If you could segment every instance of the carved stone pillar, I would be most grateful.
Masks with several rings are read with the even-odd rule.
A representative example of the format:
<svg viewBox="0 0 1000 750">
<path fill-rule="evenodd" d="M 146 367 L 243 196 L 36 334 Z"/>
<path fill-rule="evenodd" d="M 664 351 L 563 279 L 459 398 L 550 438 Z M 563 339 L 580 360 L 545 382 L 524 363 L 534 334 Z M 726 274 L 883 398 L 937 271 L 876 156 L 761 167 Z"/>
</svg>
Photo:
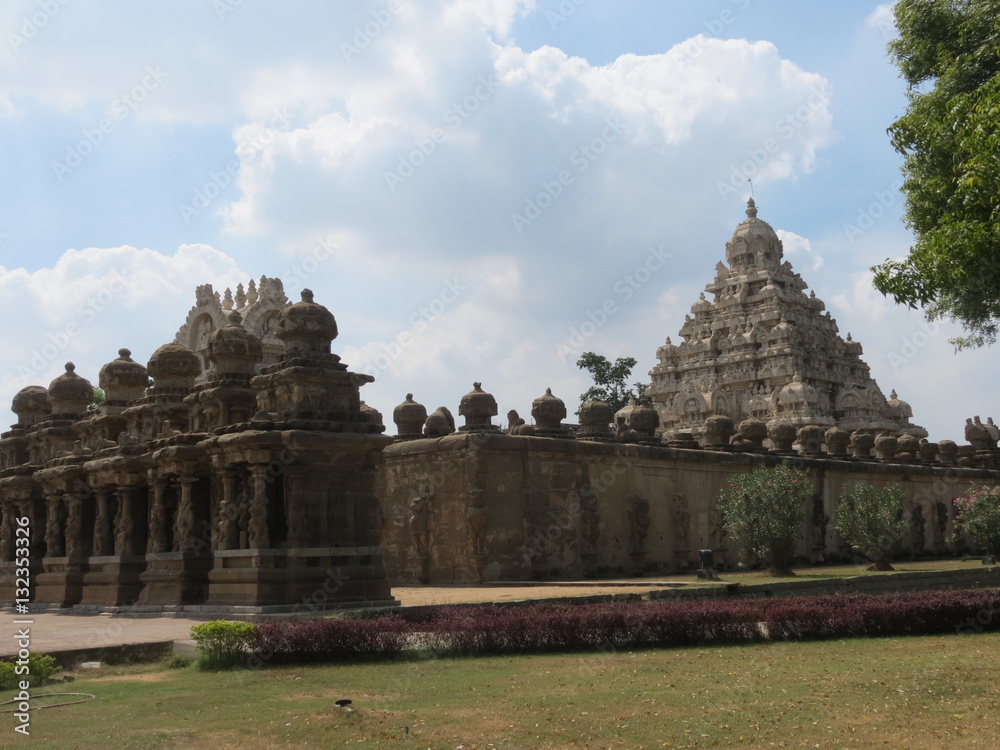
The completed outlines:
<svg viewBox="0 0 1000 750">
<path fill-rule="evenodd" d="M 226 471 L 221 473 L 222 485 L 222 494 L 217 521 L 218 525 L 218 540 L 217 549 L 230 550 L 239 548 L 239 520 L 241 513 L 240 504 L 236 495 L 236 481 L 237 477 L 235 471 Z"/>
<path fill-rule="evenodd" d="M 250 516 L 248 524 L 249 544 L 249 549 L 265 549 L 270 547 L 270 537 L 268 523 L 267 472 L 267 466 L 251 466 L 253 493 L 250 503 Z"/>
<path fill-rule="evenodd" d="M 118 510 L 115 520 L 115 543 L 114 554 L 118 556 L 135 556 L 134 524 L 132 504 L 134 488 L 127 486 L 120 486 L 117 491 L 118 497 Z"/>
<path fill-rule="evenodd" d="M 46 557 L 63 557 L 65 552 L 65 541 L 62 522 L 63 499 L 61 494 L 54 494 L 46 498 L 46 524 L 45 529 Z"/>
<path fill-rule="evenodd" d="M 149 537 L 148 548 L 151 553 L 161 553 L 169 551 L 167 533 L 167 517 L 165 503 L 166 479 L 156 479 L 151 486 L 152 494 L 149 523 Z"/>
<path fill-rule="evenodd" d="M 307 546 L 308 540 L 308 528 L 306 516 L 305 497 L 306 478 L 304 472 L 298 471 L 289 471 L 287 481 L 288 492 L 286 498 L 288 538 L 289 546 L 293 548 Z"/>
<path fill-rule="evenodd" d="M 196 541 L 194 537 L 195 523 L 192 489 L 197 479 L 193 477 L 180 477 L 179 482 L 180 488 L 178 505 L 174 528 L 174 550 L 182 552 L 194 550 Z"/>
<path fill-rule="evenodd" d="M 2 520 L 0 520 L 0 562 L 8 562 L 14 560 L 14 540 L 13 517 L 17 507 L 12 503 L 4 503 L 0 509 L 2 512 Z"/>
<path fill-rule="evenodd" d="M 109 507 L 109 497 L 110 489 L 102 487 L 95 490 L 96 504 L 96 512 L 92 545 L 94 556 L 107 556 L 112 554 L 114 547 L 113 519 Z"/>
<path fill-rule="evenodd" d="M 82 522 L 82 513 L 83 499 L 74 493 L 67 493 L 65 501 L 67 510 L 67 518 L 65 530 L 65 553 L 68 558 L 77 558 L 85 556 Z"/>
</svg>

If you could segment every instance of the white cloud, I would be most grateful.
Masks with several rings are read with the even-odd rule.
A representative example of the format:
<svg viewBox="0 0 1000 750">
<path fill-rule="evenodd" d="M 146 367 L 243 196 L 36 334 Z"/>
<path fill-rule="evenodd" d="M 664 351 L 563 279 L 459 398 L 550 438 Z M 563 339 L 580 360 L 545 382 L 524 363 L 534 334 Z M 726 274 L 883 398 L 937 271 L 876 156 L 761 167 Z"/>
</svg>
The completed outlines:
<svg viewBox="0 0 1000 750">
<path fill-rule="evenodd" d="M 602 66 L 552 47 L 522 49 L 510 35 L 512 21 L 536 5 L 526 0 L 409 2 L 353 55 L 343 53 L 386 1 L 288 6 L 245 3 L 220 21 L 207 3 L 177 0 L 148 34 L 122 34 L 123 27 L 146 28 L 144 11 L 69 3 L 46 31 L 5 61 L 0 77 L 0 97 L 64 111 L 103 106 L 130 87 L 147 65 L 161 64 L 171 75 L 136 112 L 145 119 L 213 126 L 231 134 L 233 152 L 267 127 L 276 109 L 292 113 L 241 165 L 238 200 L 215 204 L 229 232 L 226 254 L 205 246 L 184 246 L 174 256 L 128 247 L 68 252 L 51 270 L 0 272 L 1 310 L 30 321 L 12 339 L 12 362 L 23 362 L 119 269 L 127 272 L 128 288 L 66 348 L 89 378 L 125 344 L 141 361 L 180 327 L 198 283 L 232 284 L 262 274 L 284 276 L 289 297 L 308 284 L 337 317 L 342 332 L 334 347 L 356 371 L 410 337 L 362 395 L 387 417 L 408 391 L 431 408 L 444 403 L 454 410 L 475 379 L 499 398 L 501 415 L 516 407 L 524 417 L 548 385 L 573 409 L 587 378 L 553 354 L 569 330 L 610 297 L 621 309 L 585 345 L 609 356 L 636 356 L 635 380 L 643 379 L 666 335 L 675 336 L 741 216 L 747 176 L 759 184 L 798 177 L 815 168 L 819 151 L 836 141 L 825 79 L 784 59 L 774 43 L 694 37 L 656 55 L 626 54 Z M 628 300 L 616 295 L 615 284 L 642 263 L 651 244 L 669 249 L 670 262 Z M 890 318 L 859 279 L 839 303 L 867 323 Z M 785 232 L 786 251 L 804 273 L 823 262 L 808 238 Z M 437 314 L 421 316 L 454 279 L 469 287 Z M 298 271 L 324 237 L 333 237 L 338 249 L 311 271 Z M 26 0 L 0 16 L 0 30 L 34 6 Z M 59 373 L 62 352 L 38 376 L 43 384 Z M 20 385 L 6 376 L 0 396 L 8 399 Z M 511 215 L 528 219 L 518 232 Z M 83 51 L 74 39 L 91 40 Z M 255 242 L 267 251 L 243 249 Z"/>
<path fill-rule="evenodd" d="M 896 33 L 894 12 L 895 2 L 880 4 L 871 12 L 865 20 L 865 26 L 878 30 L 885 36 L 894 36 Z"/>
<path fill-rule="evenodd" d="M 46 385 L 63 371 L 64 362 L 74 361 L 77 373 L 96 383 L 100 366 L 116 357 L 119 347 L 132 349 L 133 358 L 144 363 L 158 346 L 172 340 L 194 300 L 194 286 L 211 281 L 220 287 L 248 280 L 231 257 L 204 245 L 184 245 L 173 255 L 129 247 L 68 250 L 52 268 L 33 271 L 0 268 L 0 317 L 11 322 L 5 334 L 5 370 L 0 387 L 0 404 L 9 404 L 15 392 L 30 384 Z"/>
<path fill-rule="evenodd" d="M 810 240 L 792 232 L 779 229 L 775 231 L 782 243 L 785 256 L 799 272 L 817 272 L 823 267 L 824 259 L 813 248 Z"/>
</svg>

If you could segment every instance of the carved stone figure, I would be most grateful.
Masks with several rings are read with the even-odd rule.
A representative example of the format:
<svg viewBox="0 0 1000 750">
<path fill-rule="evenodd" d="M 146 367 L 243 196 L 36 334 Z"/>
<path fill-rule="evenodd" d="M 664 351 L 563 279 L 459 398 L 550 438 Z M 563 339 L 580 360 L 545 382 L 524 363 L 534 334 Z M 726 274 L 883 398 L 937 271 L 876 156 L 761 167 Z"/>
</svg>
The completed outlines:
<svg viewBox="0 0 1000 750">
<path fill-rule="evenodd" d="M 424 437 L 438 437 L 448 435 L 455 432 L 455 423 L 454 418 L 451 413 L 447 408 L 442 406 L 437 409 L 427 417 L 424 426 Z"/>
<path fill-rule="evenodd" d="M 631 499 L 629 510 L 629 528 L 630 550 L 633 554 L 643 553 L 646 539 L 651 521 L 649 512 L 650 508 L 648 500 L 635 494 Z"/>
<path fill-rule="evenodd" d="M 911 514 L 910 522 L 912 543 L 912 549 L 914 556 L 918 557 L 922 555 L 926 544 L 925 529 L 926 522 L 923 513 L 923 505 L 919 503 L 914 503 Z"/>
<path fill-rule="evenodd" d="M 47 507 L 47 512 L 45 532 L 46 552 L 46 557 L 62 557 L 64 553 L 64 542 L 62 530 L 61 515 L 61 500 L 49 500 Z"/>
<path fill-rule="evenodd" d="M 83 553 L 82 526 L 82 499 L 76 497 L 72 497 L 67 500 L 68 510 L 66 525 L 66 556 L 70 558 L 80 557 Z"/>
<path fill-rule="evenodd" d="M 265 498 L 258 496 L 251 500 L 249 509 L 250 515 L 248 524 L 249 540 L 250 549 L 263 549 L 270 546 L 267 505 Z"/>
<path fill-rule="evenodd" d="M 428 558 L 430 553 L 429 534 L 430 506 L 431 496 L 422 494 L 412 498 L 410 504 L 410 519 L 409 523 L 417 554 L 421 558 Z"/>
<path fill-rule="evenodd" d="M 2 521 L 0 521 L 0 562 L 6 562 L 12 560 L 13 546 L 13 508 L 9 505 L 2 508 Z"/>
</svg>

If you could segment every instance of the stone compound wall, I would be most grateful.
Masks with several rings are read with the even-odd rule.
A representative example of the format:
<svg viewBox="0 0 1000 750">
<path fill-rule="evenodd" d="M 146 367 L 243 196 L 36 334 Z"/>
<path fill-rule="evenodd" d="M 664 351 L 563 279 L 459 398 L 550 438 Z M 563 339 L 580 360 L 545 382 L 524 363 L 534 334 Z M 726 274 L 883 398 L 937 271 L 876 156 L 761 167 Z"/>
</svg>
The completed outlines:
<svg viewBox="0 0 1000 750">
<path fill-rule="evenodd" d="M 483 433 L 466 433 L 397 442 L 385 450 L 376 493 L 382 501 L 385 561 L 388 577 L 395 582 L 456 583 L 667 573 L 697 568 L 698 549 L 711 549 L 730 566 L 738 562 L 739 550 L 725 536 L 715 501 L 731 476 L 788 459 L 811 473 L 817 485 L 813 506 L 806 509 L 799 553 L 803 560 L 816 563 L 849 560 L 852 554 L 836 533 L 836 502 L 843 491 L 857 482 L 899 483 L 907 493 L 906 514 L 911 526 L 905 554 L 919 556 L 954 554 L 958 549 L 946 540 L 952 531 L 952 500 L 964 494 L 972 481 L 998 481 L 999 471 L 950 466 L 775 455 Z"/>
</svg>

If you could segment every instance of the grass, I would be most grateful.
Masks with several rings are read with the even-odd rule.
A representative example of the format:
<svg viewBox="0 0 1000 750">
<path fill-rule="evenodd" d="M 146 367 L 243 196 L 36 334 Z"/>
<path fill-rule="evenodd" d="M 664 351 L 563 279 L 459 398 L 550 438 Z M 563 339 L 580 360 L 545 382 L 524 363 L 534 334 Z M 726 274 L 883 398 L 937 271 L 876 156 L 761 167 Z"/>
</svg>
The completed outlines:
<svg viewBox="0 0 1000 750">
<path fill-rule="evenodd" d="M 30 739 L 14 733 L 10 714 L 0 730 L 0 747 L 72 750 L 113 747 L 123 750 L 206 750 L 294 748 L 459 748 L 468 749 L 786 747 L 931 749 L 993 747 L 1000 732 L 1000 633 L 959 636 L 771 644 L 754 646 L 499 658 L 416 660 L 374 665 L 320 666 L 213 673 L 155 665 L 104 669 L 70 683 L 37 690 L 91 692 L 99 697 L 91 703 L 33 713 Z M 353 714 L 332 705 L 339 698 L 351 698 Z"/>
</svg>

